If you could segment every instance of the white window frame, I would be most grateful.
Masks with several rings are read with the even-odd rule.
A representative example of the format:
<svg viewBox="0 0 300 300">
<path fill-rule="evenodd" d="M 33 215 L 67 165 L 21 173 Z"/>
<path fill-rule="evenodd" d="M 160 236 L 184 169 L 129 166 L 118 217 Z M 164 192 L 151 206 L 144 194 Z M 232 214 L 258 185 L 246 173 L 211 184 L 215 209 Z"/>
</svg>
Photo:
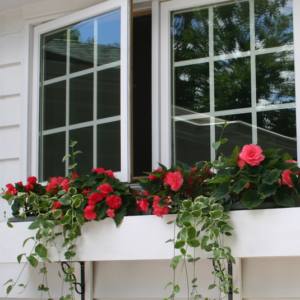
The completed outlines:
<svg viewBox="0 0 300 300">
<path fill-rule="evenodd" d="M 131 169 L 130 132 L 130 92 L 131 94 L 130 83 L 131 79 L 130 72 L 130 39 L 131 33 L 130 26 L 131 4 L 131 0 L 110 0 L 96 5 L 65 16 L 37 26 L 34 28 L 33 39 L 33 61 L 32 100 L 31 149 L 31 166 L 30 173 L 38 175 L 38 167 L 39 161 L 38 157 L 39 151 L 39 99 L 40 65 L 40 38 L 42 34 L 67 26 L 115 9 L 121 8 L 121 88 L 120 110 L 121 130 L 120 134 L 121 148 L 121 172 L 115 172 L 116 177 L 125 182 L 130 182 Z M 102 167 L 96 165 L 95 159 L 93 168 Z M 69 153 L 69 147 L 66 145 L 66 153 Z"/>
<path fill-rule="evenodd" d="M 172 124 L 171 119 L 171 90 L 172 86 L 171 75 L 171 35 L 170 31 L 171 17 L 171 12 L 196 7 L 206 6 L 208 5 L 234 2 L 226 0 L 174 0 L 173 1 L 161 2 L 160 6 L 160 63 L 159 67 L 160 83 L 160 159 L 161 163 L 169 167 L 171 164 L 172 155 L 171 154 L 172 148 L 171 141 L 172 143 L 171 128 Z M 300 12 L 300 1 L 293 0 L 294 44 L 295 74 L 295 88 L 296 98 L 297 100 L 297 95 L 300 95 L 300 19 L 296 17 Z M 300 101 L 296 102 L 296 115 L 297 145 L 297 156 L 300 157 Z"/>
</svg>

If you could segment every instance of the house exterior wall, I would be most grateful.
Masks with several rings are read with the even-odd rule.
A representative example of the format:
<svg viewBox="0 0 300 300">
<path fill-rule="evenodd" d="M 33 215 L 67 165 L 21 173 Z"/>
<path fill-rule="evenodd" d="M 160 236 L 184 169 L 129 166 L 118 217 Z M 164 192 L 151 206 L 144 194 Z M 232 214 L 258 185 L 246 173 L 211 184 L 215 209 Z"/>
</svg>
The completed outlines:
<svg viewBox="0 0 300 300">
<path fill-rule="evenodd" d="M 23 113 L 22 102 L 25 96 L 22 87 L 22 74 L 28 73 L 27 67 L 22 66 L 22 52 L 24 48 L 22 37 L 24 30 L 24 23 L 29 20 L 47 16 L 55 18 L 85 8 L 103 1 L 97 0 L 51 0 L 6 11 L 0 11 L 0 188 L 9 182 L 15 182 L 25 179 L 22 172 L 24 155 L 24 149 L 28 146 L 22 142 L 22 134 L 26 129 L 21 121 Z M 168 291 L 164 290 L 164 286 L 171 280 L 172 273 L 169 267 L 170 261 L 165 260 L 139 261 L 110 261 L 94 263 L 94 275 L 92 292 L 88 292 L 89 299 L 113 300 L 130 299 L 158 300 L 168 296 Z M 234 295 L 234 300 L 286 300 L 290 299 L 300 300 L 300 288 L 299 284 L 300 268 L 300 257 L 288 257 L 284 258 L 241 258 L 241 272 L 236 272 L 234 276 L 241 288 L 241 295 Z M 212 267 L 210 261 L 204 259 L 199 265 L 198 273 L 202 294 L 213 297 L 218 297 L 214 292 L 208 292 L 207 287 L 212 281 L 211 275 Z M 0 298 L 5 297 L 6 287 L 2 285 L 10 278 L 16 278 L 23 265 L 7 263 L 0 265 Z M 40 279 L 37 274 L 38 267 L 25 294 L 12 293 L 9 299 L 40 299 L 40 293 L 36 291 Z M 57 287 L 58 283 L 57 278 L 58 264 L 49 265 L 50 288 L 54 289 L 54 299 L 58 299 L 59 295 Z M 10 217 L 10 209 L 5 200 L 0 199 L 0 221 L 4 219 L 4 211 Z M 183 289 L 177 300 L 186 299 L 186 292 L 183 281 L 181 285 Z M 24 282 L 28 277 L 30 270 L 26 269 L 24 273 Z"/>
</svg>

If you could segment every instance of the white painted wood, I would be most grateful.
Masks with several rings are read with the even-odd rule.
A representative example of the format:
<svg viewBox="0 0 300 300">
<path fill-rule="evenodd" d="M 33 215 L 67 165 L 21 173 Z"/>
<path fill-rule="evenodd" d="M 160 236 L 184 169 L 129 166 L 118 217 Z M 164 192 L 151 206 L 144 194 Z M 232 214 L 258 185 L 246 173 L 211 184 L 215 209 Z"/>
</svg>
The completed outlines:
<svg viewBox="0 0 300 300">
<path fill-rule="evenodd" d="M 1 144 L 0 151 L 0 160 L 7 159 L 12 159 L 19 158 L 20 152 L 20 131 L 19 126 L 10 126 L 8 127 L 4 127 L 0 128 L 0 146 Z"/>
<path fill-rule="evenodd" d="M 15 34 L 13 33 L 18 33 L 22 30 L 21 29 L 22 10 L 19 8 L 16 9 L 10 10 L 3 12 L 0 16 L 0 36 L 4 35 Z"/>
<path fill-rule="evenodd" d="M 98 223 L 94 221 L 84 225 L 77 247 L 77 255 L 73 260 L 86 261 L 142 260 L 169 259 L 173 257 L 173 244 L 164 242 L 173 237 L 173 225 L 166 225 L 167 222 L 174 219 L 176 215 L 167 215 L 162 218 L 150 216 L 138 216 L 126 217 L 120 227 L 116 229 L 113 220 L 107 219 Z M 300 256 L 300 240 L 296 238 L 300 233 L 300 208 L 287 208 L 285 209 L 273 209 L 231 212 L 231 224 L 234 228 L 233 236 L 225 239 L 224 244 L 231 247 L 233 256 L 238 258 L 253 257 Z M 27 237 L 35 234 L 25 228 L 30 224 L 14 223 L 15 229 L 6 228 L 6 224 L 0 224 L 0 238 L 3 242 L 0 246 L 0 262 L 14 262 L 16 257 L 20 252 L 20 246 Z M 209 253 L 197 249 L 197 254 L 203 258 L 211 257 Z M 59 260 L 57 253 L 51 250 L 50 255 L 51 260 Z"/>
<path fill-rule="evenodd" d="M 93 300 L 94 298 L 94 263 L 92 262 L 85 262 L 85 300 Z"/>
<path fill-rule="evenodd" d="M 17 159 L 5 160 L 0 160 L 0 189 L 9 183 L 14 183 L 19 181 L 19 176 L 20 162 L 18 158 Z M 0 206 L 0 210 L 3 208 L 1 204 Z M 1 213 L 0 211 L 0 215 L 1 217 Z M 4 208 L 7 209 L 7 208 L 8 207 Z"/>
<path fill-rule="evenodd" d="M 236 262 L 232 267 L 232 276 L 233 276 L 232 281 L 234 288 L 234 290 L 238 288 L 239 294 L 237 294 L 233 293 L 233 300 L 242 300 L 243 298 L 243 292 L 242 269 L 242 259 L 240 258 L 235 258 Z"/>
<path fill-rule="evenodd" d="M 95 281 L 94 296 L 97 299 L 160 299 L 170 296 L 172 288 L 164 289 L 167 283 L 173 280 L 173 271 L 170 267 L 171 260 L 154 260 L 152 261 L 125 261 L 103 262 L 96 262 L 94 266 Z M 201 259 L 196 266 L 196 274 L 198 289 L 199 293 L 206 297 L 214 298 L 218 297 L 217 289 L 213 290 L 208 290 L 208 286 L 214 283 L 214 278 L 212 274 L 213 268 L 211 261 L 206 259 Z M 178 283 L 181 289 L 180 293 L 176 297 L 176 299 L 187 299 L 187 285 L 186 278 L 184 273 Z M 192 264 L 188 263 L 188 278 L 190 284 L 193 277 Z M 176 271 L 178 277 L 179 271 Z"/>
<path fill-rule="evenodd" d="M 1 37 L 0 40 L 0 65 L 9 64 L 19 62 L 21 61 L 21 35 L 19 34 L 12 34 L 14 35 L 9 35 Z"/>
<path fill-rule="evenodd" d="M 299 283 L 300 271 L 300 257 L 288 257 L 282 258 L 276 257 L 278 258 L 248 258 L 242 260 L 243 275 L 243 298 L 250 299 L 284 299 L 300 299 L 300 287 Z"/>
<path fill-rule="evenodd" d="M 20 65 L 21 64 L 17 63 L 15 64 L 7 65 L 0 67 L 0 96 L 15 95 L 20 93 L 20 88 L 21 84 L 20 80 L 21 70 Z"/>
<path fill-rule="evenodd" d="M 19 125 L 20 124 L 21 114 L 21 108 L 20 97 L 18 96 L 12 96 L 10 97 L 6 97 L 0 98 L 0 127 L 5 126 Z"/>
</svg>

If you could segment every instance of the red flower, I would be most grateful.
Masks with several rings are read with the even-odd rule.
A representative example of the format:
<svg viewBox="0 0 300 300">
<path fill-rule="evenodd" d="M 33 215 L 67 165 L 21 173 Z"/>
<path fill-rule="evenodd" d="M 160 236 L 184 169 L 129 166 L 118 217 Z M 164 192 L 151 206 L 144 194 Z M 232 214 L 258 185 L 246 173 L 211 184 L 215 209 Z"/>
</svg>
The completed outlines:
<svg viewBox="0 0 300 300">
<path fill-rule="evenodd" d="M 262 151 L 261 147 L 253 144 L 249 144 L 251 145 L 245 145 L 242 150 L 243 151 L 239 154 L 239 158 L 244 161 L 251 166 L 257 166 L 259 165 L 261 161 L 263 161 L 265 157 L 262 153 Z"/>
<path fill-rule="evenodd" d="M 32 184 L 28 183 L 28 184 L 23 187 L 25 187 L 28 194 L 29 194 L 31 190 L 34 190 L 34 186 Z"/>
<path fill-rule="evenodd" d="M 141 200 L 137 202 L 136 207 L 136 211 L 143 211 L 147 212 L 149 209 L 148 199 L 141 199 Z"/>
<path fill-rule="evenodd" d="M 183 183 L 183 175 L 178 171 L 173 172 L 175 173 L 170 172 L 167 174 L 164 180 L 164 181 L 168 183 L 173 191 L 178 191 L 182 185 Z"/>
<path fill-rule="evenodd" d="M 107 176 L 113 178 L 115 178 L 114 174 L 112 170 L 107 170 L 106 173 Z"/>
<path fill-rule="evenodd" d="M 27 182 L 32 185 L 36 184 L 37 182 L 37 178 L 35 176 L 31 176 L 27 178 Z"/>
<path fill-rule="evenodd" d="M 240 159 L 239 158 L 238 165 L 240 168 L 241 169 L 246 163 L 244 160 Z"/>
<path fill-rule="evenodd" d="M 71 177 L 71 179 L 75 179 L 75 178 L 79 177 L 77 173 L 73 173 Z"/>
<path fill-rule="evenodd" d="M 6 191 L 6 194 L 10 194 L 13 195 L 17 194 L 17 190 L 16 190 L 14 185 L 10 184 L 8 184 L 5 186 L 9 189 Z"/>
<path fill-rule="evenodd" d="M 107 216 L 112 218 L 115 217 L 114 209 L 108 209 L 107 212 Z"/>
<path fill-rule="evenodd" d="M 245 186 L 244 188 L 247 189 L 250 187 L 250 183 L 248 182 Z"/>
<path fill-rule="evenodd" d="M 154 199 L 153 204 L 154 211 L 151 213 L 159 217 L 161 217 L 165 214 L 168 214 L 169 212 L 169 207 L 165 206 L 164 207 L 160 207 L 158 204 L 160 200 L 160 197 L 158 196 L 153 196 Z"/>
<path fill-rule="evenodd" d="M 110 193 L 114 191 L 112 187 L 107 183 L 104 183 L 104 184 L 98 187 L 97 190 L 101 191 L 105 198 L 109 193 Z"/>
<path fill-rule="evenodd" d="M 55 210 L 59 208 L 62 204 L 58 201 L 55 201 L 53 204 L 53 210 Z"/>
<path fill-rule="evenodd" d="M 122 204 L 122 199 L 118 196 L 114 195 L 110 195 L 112 196 L 107 197 L 106 202 L 108 206 L 112 209 L 115 209 L 116 210 L 120 208 Z"/>
<path fill-rule="evenodd" d="M 106 196 L 102 194 L 104 193 L 91 193 L 89 197 L 88 198 L 88 204 L 92 206 L 95 206 L 96 203 L 102 201 L 105 197 Z"/>
<path fill-rule="evenodd" d="M 109 177 L 113 178 L 115 177 L 112 170 L 106 170 L 103 168 L 95 168 L 97 169 L 92 169 L 92 172 L 94 172 L 98 174 L 102 173 L 108 176 Z"/>
<path fill-rule="evenodd" d="M 151 181 L 156 180 L 160 180 L 163 175 L 166 175 L 164 174 L 163 174 L 159 177 L 157 177 L 153 175 L 149 174 L 149 178 Z M 162 172 L 163 172 L 162 168 L 159 168 L 155 170 L 154 169 L 153 173 Z"/>
<path fill-rule="evenodd" d="M 67 186 L 71 183 L 67 180 L 69 179 L 65 179 L 62 177 L 52 177 L 46 188 L 46 191 L 49 192 L 54 193 L 52 192 L 57 192 L 56 188 L 59 186 L 63 186 L 61 187 L 66 191 L 68 191 L 70 187 Z"/>
<path fill-rule="evenodd" d="M 92 220 L 97 218 L 97 213 L 93 211 L 94 207 L 94 206 L 89 205 L 83 210 L 84 212 L 84 218 L 88 220 Z"/>
<path fill-rule="evenodd" d="M 287 160 L 284 162 L 289 163 L 293 163 L 297 164 L 297 167 L 298 165 L 297 161 L 293 160 Z"/>
<path fill-rule="evenodd" d="M 142 196 L 146 196 L 149 197 L 150 195 L 148 191 L 144 190 L 144 192 L 142 192 L 138 193 Z"/>
<path fill-rule="evenodd" d="M 293 186 L 292 181 L 290 175 L 291 174 L 295 174 L 290 170 L 284 170 L 281 175 L 282 176 L 283 184 L 286 185 L 287 185 L 292 188 Z"/>
<path fill-rule="evenodd" d="M 91 189 L 83 189 L 82 191 L 82 195 L 83 194 L 86 196 L 90 191 L 91 193 Z"/>
</svg>

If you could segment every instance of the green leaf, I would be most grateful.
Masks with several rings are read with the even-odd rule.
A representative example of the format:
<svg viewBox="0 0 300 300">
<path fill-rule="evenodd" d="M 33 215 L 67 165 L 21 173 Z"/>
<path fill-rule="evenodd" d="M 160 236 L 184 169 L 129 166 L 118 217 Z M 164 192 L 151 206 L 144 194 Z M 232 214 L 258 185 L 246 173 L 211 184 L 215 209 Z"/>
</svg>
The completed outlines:
<svg viewBox="0 0 300 300">
<path fill-rule="evenodd" d="M 214 284 L 212 284 L 207 288 L 210 290 L 216 287 L 218 285 Z"/>
<path fill-rule="evenodd" d="M 224 209 L 224 207 L 222 205 L 218 204 L 213 204 L 212 206 L 211 204 L 210 210 L 213 211 L 223 211 Z"/>
<path fill-rule="evenodd" d="M 26 255 L 26 253 L 25 253 L 18 255 L 17 258 L 18 263 L 20 263 L 23 255 Z"/>
<path fill-rule="evenodd" d="M 183 255 L 186 255 L 186 250 L 183 248 L 180 249 L 180 250 Z"/>
<path fill-rule="evenodd" d="M 278 182 L 278 178 L 279 178 L 281 174 L 281 170 L 273 170 L 269 172 L 265 178 L 263 178 L 262 182 L 266 184 L 271 185 L 276 182 Z"/>
<path fill-rule="evenodd" d="M 28 256 L 30 257 L 26 257 L 26 258 L 32 267 L 33 265 L 34 269 L 38 264 L 38 260 L 32 255 Z"/>
<path fill-rule="evenodd" d="M 221 144 L 223 144 L 229 141 L 228 140 L 227 138 L 224 138 L 220 140 Z"/>
<path fill-rule="evenodd" d="M 191 207 L 192 203 L 192 201 L 190 200 L 184 200 L 182 203 L 183 207 L 187 209 Z"/>
<path fill-rule="evenodd" d="M 62 160 L 63 163 L 67 158 L 72 157 L 70 156 L 72 155 L 68 154 L 64 156 Z"/>
<path fill-rule="evenodd" d="M 13 282 L 13 279 L 9 279 L 6 283 L 3 284 L 3 286 L 11 282 Z"/>
<path fill-rule="evenodd" d="M 244 193 L 241 199 L 241 203 L 249 209 L 253 209 L 252 208 L 257 206 L 261 204 L 264 200 L 265 199 L 261 198 L 256 190 L 249 190 Z"/>
<path fill-rule="evenodd" d="M 219 140 L 218 142 L 212 143 L 212 147 L 216 150 L 220 147 L 221 143 Z"/>
<path fill-rule="evenodd" d="M 26 245 L 27 241 L 31 239 L 34 240 L 36 239 L 34 237 L 30 237 L 26 239 L 25 239 L 23 243 L 23 247 Z"/>
<path fill-rule="evenodd" d="M 192 239 L 196 238 L 197 232 L 195 227 L 191 226 L 192 227 L 187 228 L 187 233 L 188 239 Z"/>
<path fill-rule="evenodd" d="M 198 239 L 190 239 L 192 240 L 188 240 L 188 242 L 189 246 L 195 248 L 200 246 L 200 243 Z"/>
<path fill-rule="evenodd" d="M 76 167 L 77 165 L 77 163 L 73 163 L 75 164 L 69 165 L 68 169 L 70 169 L 70 170 Z"/>
<path fill-rule="evenodd" d="M 184 247 L 185 243 L 185 241 L 183 240 L 179 240 L 181 241 L 177 241 L 174 246 L 176 249 L 180 249 L 180 248 Z"/>
<path fill-rule="evenodd" d="M 202 211 L 200 210 L 194 210 L 196 211 L 192 211 L 192 215 L 196 218 L 198 218 L 202 215 Z"/>
<path fill-rule="evenodd" d="M 165 223 L 169 225 L 170 224 L 174 223 L 174 221 L 168 221 L 170 222 Z"/>
<path fill-rule="evenodd" d="M 274 197 L 275 201 L 278 205 L 289 207 L 294 207 L 295 205 L 294 198 L 293 200 L 292 196 L 284 191 L 282 191 L 278 190 L 275 195 Z"/>
<path fill-rule="evenodd" d="M 72 187 L 68 190 L 68 192 L 71 196 L 72 195 L 76 194 L 77 191 L 76 188 Z"/>
<path fill-rule="evenodd" d="M 79 214 L 80 215 L 76 215 L 76 218 L 78 222 L 82 227 L 85 221 L 83 216 Z"/>
<path fill-rule="evenodd" d="M 197 280 L 197 278 L 194 278 L 192 281 L 192 283 L 195 283 Z"/>
<path fill-rule="evenodd" d="M 211 211 L 210 214 L 212 219 L 215 220 L 220 219 L 223 214 L 223 212 L 221 211 Z"/>
<path fill-rule="evenodd" d="M 231 231 L 234 229 L 232 227 L 226 224 L 221 227 L 221 232 L 224 232 L 222 233 Z"/>
<path fill-rule="evenodd" d="M 72 218 L 70 215 L 66 215 L 60 220 L 60 224 L 67 224 L 71 222 Z"/>
<path fill-rule="evenodd" d="M 224 183 L 220 184 L 220 186 L 216 189 L 215 198 L 216 201 L 222 199 L 229 194 L 229 182 Z"/>
<path fill-rule="evenodd" d="M 296 189 L 297 193 L 300 193 L 300 182 L 299 184 L 298 179 L 296 175 L 294 174 L 290 174 L 290 177 L 292 181 L 293 187 Z"/>
<path fill-rule="evenodd" d="M 262 195 L 264 197 L 269 197 L 275 194 L 276 192 L 276 187 L 273 185 L 263 184 L 258 187 L 258 193 Z"/>
<path fill-rule="evenodd" d="M 53 215 L 54 219 L 58 219 L 61 215 L 62 214 L 62 210 L 58 209 L 53 211 Z"/>
<path fill-rule="evenodd" d="M 235 183 L 233 187 L 233 192 L 237 194 L 239 194 L 249 182 L 247 180 L 241 179 Z"/>
<path fill-rule="evenodd" d="M 196 226 L 197 226 L 206 221 L 207 219 L 207 218 L 205 215 L 204 217 L 200 217 L 202 218 L 198 221 L 197 220 Z"/>
<path fill-rule="evenodd" d="M 127 210 L 126 206 L 122 205 L 124 206 L 120 206 L 122 207 L 116 211 L 115 214 L 114 220 L 117 227 L 122 223 L 123 219 L 126 214 Z"/>
<path fill-rule="evenodd" d="M 47 257 L 42 257 L 42 260 L 48 263 L 52 263 L 51 262 Z"/>
<path fill-rule="evenodd" d="M 7 226 L 11 228 L 13 228 L 13 226 L 8 220 L 7 222 Z"/>
<path fill-rule="evenodd" d="M 201 240 L 201 249 L 204 249 L 206 246 L 209 239 L 209 237 L 207 236 L 203 236 Z"/>
<path fill-rule="evenodd" d="M 182 255 L 179 255 L 172 258 L 173 265 L 174 264 L 176 267 L 182 258 Z"/>
<path fill-rule="evenodd" d="M 222 221 L 226 221 L 230 220 L 230 216 L 226 214 L 223 214 L 221 218 L 219 219 Z"/>
<path fill-rule="evenodd" d="M 8 295 L 11 291 L 13 287 L 13 285 L 9 285 L 7 288 L 6 292 Z"/>
<path fill-rule="evenodd" d="M 38 255 L 39 256 L 42 258 L 43 257 L 47 257 L 48 255 L 48 249 L 44 246 L 46 245 L 39 243 L 41 244 L 39 244 L 35 247 L 35 251 Z"/>
<path fill-rule="evenodd" d="M 269 150 L 265 150 L 262 152 L 265 157 L 266 158 L 267 158 L 273 155 L 278 153 L 278 152 L 282 150 L 283 149 L 267 149 Z"/>
<path fill-rule="evenodd" d="M 37 221 L 35 221 L 29 225 L 28 229 L 32 230 L 36 229 L 40 227 L 40 223 Z"/>
<path fill-rule="evenodd" d="M 209 181 L 209 184 L 216 183 L 223 183 L 230 182 L 232 178 L 233 177 L 229 175 L 224 177 L 219 177 L 213 180 Z"/>
<path fill-rule="evenodd" d="M 59 201 L 62 205 L 67 206 L 71 204 L 72 202 L 72 201 L 71 197 L 67 194 L 66 194 L 62 196 Z"/>
<path fill-rule="evenodd" d="M 220 257 L 222 253 L 222 250 L 215 250 L 214 249 L 213 254 L 216 260 L 217 258 L 217 261 Z"/>
<path fill-rule="evenodd" d="M 188 221 L 184 221 L 182 222 L 185 227 L 190 227 L 191 225 L 192 224 Z"/>
<path fill-rule="evenodd" d="M 165 287 L 165 289 L 170 286 L 174 284 L 171 282 L 169 282 Z"/>
<path fill-rule="evenodd" d="M 180 291 L 180 287 L 177 285 L 174 286 L 174 291 L 175 293 L 179 293 Z"/>
</svg>

